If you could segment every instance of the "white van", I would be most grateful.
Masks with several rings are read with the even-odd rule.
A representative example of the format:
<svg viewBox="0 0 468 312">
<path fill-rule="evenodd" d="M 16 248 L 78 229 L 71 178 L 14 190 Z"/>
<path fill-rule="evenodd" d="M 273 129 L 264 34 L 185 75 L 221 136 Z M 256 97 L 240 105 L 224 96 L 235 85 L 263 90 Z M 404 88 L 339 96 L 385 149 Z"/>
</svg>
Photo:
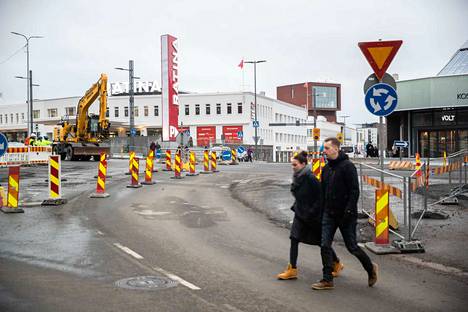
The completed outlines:
<svg viewBox="0 0 468 312">
<path fill-rule="evenodd" d="M 347 154 L 349 158 L 360 157 L 362 157 L 356 147 L 357 146 L 348 145 L 350 146 L 341 146 L 341 151 L 342 151 Z"/>
</svg>

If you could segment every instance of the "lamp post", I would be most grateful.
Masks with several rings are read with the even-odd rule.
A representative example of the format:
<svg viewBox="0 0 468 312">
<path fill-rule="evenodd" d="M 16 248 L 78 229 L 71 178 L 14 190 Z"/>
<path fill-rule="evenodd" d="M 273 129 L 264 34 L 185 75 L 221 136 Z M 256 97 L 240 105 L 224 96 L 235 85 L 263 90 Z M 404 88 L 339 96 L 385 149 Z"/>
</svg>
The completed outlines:
<svg viewBox="0 0 468 312">
<path fill-rule="evenodd" d="M 27 58 L 27 75 L 26 79 L 28 80 L 27 85 L 27 100 L 28 104 L 27 108 L 28 124 L 28 136 L 33 132 L 32 113 L 32 91 L 31 84 L 32 86 L 30 74 L 31 72 L 29 68 L 29 41 L 30 39 L 34 39 L 45 38 L 42 36 L 29 36 L 29 37 L 23 34 L 16 32 L 11 32 L 12 34 L 17 35 L 22 37 L 26 40 Z"/>
<path fill-rule="evenodd" d="M 133 148 L 135 147 L 134 140 L 135 133 L 134 114 L 134 79 L 139 79 L 139 77 L 135 77 L 134 74 L 134 65 L 133 60 L 129 60 L 129 68 L 115 67 L 116 70 L 128 71 L 129 73 L 129 106 L 130 112 L 129 117 L 130 139 L 130 147 Z"/>
<path fill-rule="evenodd" d="M 29 101 L 28 112 L 27 120 L 28 136 L 33 132 L 33 89 L 32 87 L 37 87 L 41 85 L 31 83 L 33 82 L 32 81 L 32 70 L 29 71 L 29 76 L 27 77 L 19 76 L 15 76 L 15 78 L 27 80 L 28 82 L 28 96 L 30 97 Z"/>
<path fill-rule="evenodd" d="M 257 160 L 258 154 L 257 148 L 258 146 L 258 129 L 257 124 L 258 126 L 257 111 L 257 101 L 256 82 L 256 64 L 266 62 L 266 60 L 256 60 L 254 61 L 244 61 L 244 63 L 253 64 L 254 66 L 254 104 L 255 120 L 254 118 L 255 124 L 254 130 L 255 132 L 255 139 L 254 137 L 255 145 L 255 156 Z"/>
<path fill-rule="evenodd" d="M 316 107 L 317 109 L 316 100 L 316 99 L 318 95 L 313 85 L 312 87 L 312 92 L 313 93 L 309 94 L 308 89 L 309 84 L 307 81 L 304 85 L 304 86 L 306 89 L 306 102 L 307 110 L 309 110 L 309 95 L 312 95 L 313 97 L 313 114 L 314 120 L 313 124 L 314 130 L 317 126 L 317 114 Z M 317 152 L 317 142 L 318 141 L 314 140 L 314 152 L 315 152 Z M 324 97 L 326 97 L 326 93 L 322 93 L 323 98 Z M 316 157 L 315 153 L 314 153 L 313 158 L 317 158 Z"/>
</svg>

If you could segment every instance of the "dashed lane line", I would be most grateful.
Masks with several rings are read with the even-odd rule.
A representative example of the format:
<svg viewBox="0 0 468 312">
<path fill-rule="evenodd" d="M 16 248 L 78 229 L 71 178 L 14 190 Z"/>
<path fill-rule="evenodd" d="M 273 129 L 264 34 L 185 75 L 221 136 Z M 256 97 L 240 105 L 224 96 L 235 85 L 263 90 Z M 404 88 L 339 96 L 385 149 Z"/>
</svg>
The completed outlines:
<svg viewBox="0 0 468 312">
<path fill-rule="evenodd" d="M 115 246 L 120 249 L 126 253 L 139 260 L 145 259 L 143 257 L 129 248 L 118 243 L 114 243 L 114 247 Z"/>
<path fill-rule="evenodd" d="M 202 290 L 199 287 L 170 272 L 158 267 L 152 267 L 152 270 L 156 271 L 179 283 L 192 290 Z M 114 243 L 113 245 L 138 260 L 142 260 L 145 258 L 144 257 L 129 248 L 118 243 Z"/>
</svg>

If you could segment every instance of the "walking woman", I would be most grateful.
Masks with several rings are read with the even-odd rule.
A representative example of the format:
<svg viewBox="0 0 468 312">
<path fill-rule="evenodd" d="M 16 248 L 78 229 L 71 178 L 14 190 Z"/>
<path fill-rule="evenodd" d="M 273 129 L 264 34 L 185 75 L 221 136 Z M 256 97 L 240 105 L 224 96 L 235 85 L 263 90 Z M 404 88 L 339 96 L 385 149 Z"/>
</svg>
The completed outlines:
<svg viewBox="0 0 468 312">
<path fill-rule="evenodd" d="M 290 261 L 285 271 L 277 275 L 277 278 L 281 280 L 296 279 L 298 275 L 297 264 L 299 242 L 307 244 L 320 246 L 321 238 L 321 220 L 322 216 L 321 187 L 320 183 L 312 173 L 310 166 L 307 165 L 308 159 L 306 150 L 298 153 L 291 159 L 291 163 L 294 174 L 291 189 L 292 194 L 295 198 L 295 202 L 291 208 L 294 212 L 294 218 L 290 234 L 291 245 L 290 250 Z M 334 262 L 333 269 L 333 274 L 336 278 L 339 273 L 344 267 L 333 250 L 333 258 Z"/>
</svg>

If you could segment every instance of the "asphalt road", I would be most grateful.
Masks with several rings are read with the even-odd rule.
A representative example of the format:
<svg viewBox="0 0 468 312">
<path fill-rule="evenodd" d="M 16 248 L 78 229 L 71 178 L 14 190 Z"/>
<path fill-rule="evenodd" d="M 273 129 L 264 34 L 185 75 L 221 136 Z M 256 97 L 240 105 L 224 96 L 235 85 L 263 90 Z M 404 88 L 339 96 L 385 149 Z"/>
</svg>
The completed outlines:
<svg viewBox="0 0 468 312">
<path fill-rule="evenodd" d="M 157 184 L 136 189 L 126 188 L 129 178 L 122 173 L 126 171 L 126 161 L 110 161 L 109 196 L 105 199 L 91 199 L 87 197 L 93 190 L 93 175 L 95 163 L 79 163 L 81 170 L 74 170 L 72 165 L 64 163 L 64 173 L 77 180 L 64 191 L 71 200 L 66 206 L 28 208 L 24 214 L 0 215 L 0 311 L 288 311 L 466 311 L 468 280 L 464 277 L 447 274 L 403 261 L 393 256 L 371 256 L 380 266 L 381 274 L 375 288 L 367 288 L 367 276 L 356 259 L 349 255 L 341 244 L 336 245 L 337 252 L 346 265 L 343 275 L 336 280 L 336 290 L 320 292 L 310 290 L 310 284 L 321 278 L 320 252 L 317 247 L 301 245 L 299 253 L 299 279 L 295 281 L 279 281 L 274 278 L 287 265 L 289 249 L 288 230 L 276 225 L 266 217 L 232 198 L 229 187 L 231 183 L 275 172 L 290 175 L 290 168 L 286 165 L 270 164 L 242 164 L 238 166 L 219 166 L 221 172 L 176 180 L 170 178 L 171 174 L 166 172 L 155 173 Z M 116 286 L 116 281 L 138 276 L 155 276 L 175 287 L 155 290 L 152 282 L 142 283 L 153 290 L 132 290 Z M 42 179 L 33 174 L 31 178 Z"/>
</svg>

